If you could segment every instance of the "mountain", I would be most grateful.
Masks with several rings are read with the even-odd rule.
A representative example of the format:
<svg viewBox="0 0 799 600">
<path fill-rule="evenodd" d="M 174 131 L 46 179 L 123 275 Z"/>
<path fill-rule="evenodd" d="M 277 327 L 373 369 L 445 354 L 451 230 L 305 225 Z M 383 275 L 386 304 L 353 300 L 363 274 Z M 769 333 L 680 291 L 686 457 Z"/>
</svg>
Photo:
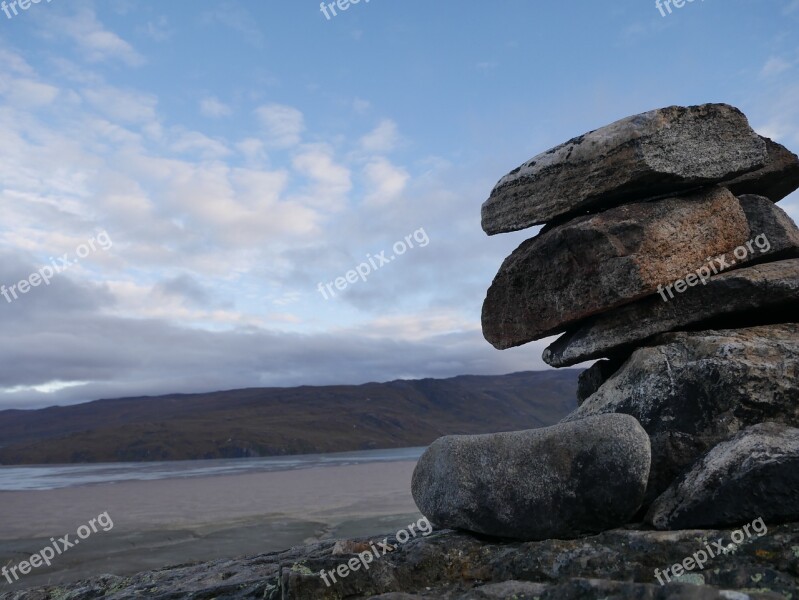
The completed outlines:
<svg viewBox="0 0 799 600">
<path fill-rule="evenodd" d="M 554 424 L 576 407 L 577 368 L 494 376 L 460 376 L 448 379 L 402 380 L 361 385 L 283 388 L 257 388 L 197 394 L 180 394 L 95 401 L 77 405 L 33 410 L 8 410 L 0 412 L 0 465 L 209 459 L 333 452 L 426 445 L 445 434 L 467 434 L 535 428 Z"/>
</svg>

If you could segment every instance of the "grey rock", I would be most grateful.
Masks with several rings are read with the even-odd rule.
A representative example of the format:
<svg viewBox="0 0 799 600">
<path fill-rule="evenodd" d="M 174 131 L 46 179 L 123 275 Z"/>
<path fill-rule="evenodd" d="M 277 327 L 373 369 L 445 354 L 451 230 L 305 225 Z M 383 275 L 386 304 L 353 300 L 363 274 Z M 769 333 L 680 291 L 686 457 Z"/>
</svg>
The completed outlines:
<svg viewBox="0 0 799 600">
<path fill-rule="evenodd" d="M 701 284 L 671 298 L 666 291 L 587 319 L 568 331 L 544 350 L 543 359 L 552 366 L 563 367 L 629 350 L 657 334 L 691 327 L 698 328 L 709 323 L 733 327 L 762 324 L 775 321 L 788 322 L 799 320 L 799 259 L 791 259 L 724 272 L 709 279 L 705 285 Z"/>
<path fill-rule="evenodd" d="M 482 208 L 482 227 L 490 235 L 518 230 L 587 211 L 597 211 L 620 203 L 666 196 L 731 179 L 764 166 L 768 158 L 765 142 L 752 130 L 745 116 L 736 108 L 723 104 L 706 104 L 699 106 L 683 107 L 673 106 L 629 117 L 571 140 L 533 158 L 501 179 Z"/>
<path fill-rule="evenodd" d="M 730 266 L 799 254 L 799 229 L 786 213 L 766 198 L 754 196 L 737 198 L 724 188 L 711 188 L 693 196 L 625 205 L 595 215 L 580 217 L 524 242 L 504 261 L 487 294 L 482 310 L 482 325 L 485 338 L 498 349 L 510 348 L 560 332 L 582 320 L 654 294 L 660 286 L 668 286 L 707 265 L 709 258 L 725 258 Z M 759 236 L 769 242 L 767 251 L 761 251 L 752 241 Z M 737 248 L 747 251 L 740 260 L 733 257 Z M 747 241 L 752 244 L 752 253 L 745 247 Z"/>
<path fill-rule="evenodd" d="M 778 523 L 799 520 L 799 430 L 783 424 L 768 422 L 745 429 L 731 439 L 716 446 L 677 480 L 653 503 L 646 520 L 659 529 L 680 529 L 739 525 L 760 518 L 770 523 Z"/>
<path fill-rule="evenodd" d="M 635 419 L 626 415 L 604 415 L 580 421 L 533 430 L 482 435 L 442 437 L 432 444 L 421 457 L 413 474 L 412 491 L 414 499 L 421 512 L 432 522 L 441 527 L 456 528 L 493 536 L 530 540 L 552 537 L 570 537 L 584 533 L 601 531 L 627 522 L 640 507 L 649 473 L 650 457 L 649 438 Z"/>
<path fill-rule="evenodd" d="M 799 158 L 783 146 L 767 138 L 763 138 L 767 147 L 768 157 L 766 166 L 736 178 L 724 184 L 736 195 L 753 194 L 764 196 L 775 202 L 779 201 L 794 191 L 799 188 Z"/>
<path fill-rule="evenodd" d="M 502 600 L 511 598 L 521 600 L 534 600 L 541 597 L 552 586 L 542 583 L 510 580 L 499 583 L 492 583 L 480 586 L 474 589 L 474 591 L 464 596 L 463 600 Z"/>
<path fill-rule="evenodd" d="M 650 436 L 652 445 L 652 466 L 645 505 L 666 490 L 681 472 L 716 445 L 730 438 L 745 427 L 768 421 L 776 421 L 799 428 L 799 387 L 796 383 L 799 372 L 799 324 L 782 324 L 732 330 L 669 333 L 654 337 L 650 346 L 637 349 L 620 369 L 575 411 L 563 421 L 570 422 L 599 414 L 622 413 L 634 416 Z"/>
<path fill-rule="evenodd" d="M 107 598 L 111 600 L 172 599 L 273 600 L 407 599 L 411 598 L 464 600 L 502 598 L 503 590 L 523 593 L 542 589 L 540 600 L 597 600 L 611 598 L 618 600 L 668 600 L 695 598 L 706 600 L 784 599 L 799 590 L 796 552 L 799 547 L 799 524 L 770 526 L 768 534 L 741 546 L 738 551 L 709 561 L 704 570 L 694 574 L 701 585 L 673 582 L 661 587 L 655 576 L 655 568 L 661 571 L 693 555 L 712 540 L 731 541 L 733 530 L 656 531 L 624 528 L 581 539 L 520 542 L 482 540 L 465 533 L 442 531 L 410 541 L 372 564 L 370 570 L 359 569 L 327 588 L 318 572 L 333 570 L 350 558 L 331 554 L 334 540 L 294 548 L 284 552 L 166 568 L 127 577 L 108 576 L 98 577 L 69 585 L 18 591 L 0 588 L 1 600 L 82 600 L 88 598 Z M 365 540 L 366 545 L 383 540 L 383 535 Z"/>
<path fill-rule="evenodd" d="M 625 360 L 600 360 L 581 373 L 578 378 L 578 387 L 577 394 L 578 406 L 582 404 L 585 400 L 596 392 L 612 374 L 616 372 L 623 364 Z"/>
</svg>

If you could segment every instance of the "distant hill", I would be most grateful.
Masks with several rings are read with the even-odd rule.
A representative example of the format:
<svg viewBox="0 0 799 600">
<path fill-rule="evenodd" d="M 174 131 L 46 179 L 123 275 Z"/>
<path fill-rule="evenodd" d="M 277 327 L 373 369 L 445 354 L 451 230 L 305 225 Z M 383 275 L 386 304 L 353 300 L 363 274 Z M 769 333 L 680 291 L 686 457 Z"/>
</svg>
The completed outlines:
<svg viewBox="0 0 799 600">
<path fill-rule="evenodd" d="M 553 424 L 576 408 L 577 368 L 494 376 L 462 376 L 441 380 L 405 380 L 349 386 L 244 389 L 211 393 L 101 400 L 77 405 L 36 410 L 9 410 L 0 412 L 0 464 L 37 464 L 208 459 L 332 452 L 427 445 L 444 434 L 480 433 L 541 427 Z"/>
</svg>

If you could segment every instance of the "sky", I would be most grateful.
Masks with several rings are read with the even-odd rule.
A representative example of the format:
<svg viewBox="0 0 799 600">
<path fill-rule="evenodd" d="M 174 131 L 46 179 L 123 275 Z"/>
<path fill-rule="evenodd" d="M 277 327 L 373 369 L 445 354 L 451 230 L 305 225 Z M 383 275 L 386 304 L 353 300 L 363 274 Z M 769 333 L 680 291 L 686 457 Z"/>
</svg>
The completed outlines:
<svg viewBox="0 0 799 600">
<path fill-rule="evenodd" d="M 44 0 L 0 15 L 0 283 L 9 286 L 38 273 L 42 280 L 10 302 L 0 296 L 0 408 L 33 408 L 105 398 L 265 386 L 320 385 L 545 369 L 540 354 L 551 339 L 504 351 L 495 350 L 481 337 L 480 312 L 485 293 L 504 258 L 538 229 L 489 237 L 480 228 L 480 207 L 499 178 L 528 159 L 572 137 L 633 114 L 665 106 L 725 102 L 743 109 L 755 130 L 799 152 L 799 0 L 696 0 L 662 15 L 653 0 L 539 2 L 530 0 L 473 1 L 365 0 L 327 18 L 316 1 L 102 0 Z M 799 220 L 799 197 L 795 193 L 779 205 Z M 360 265 L 365 277 L 345 276 Z"/>
</svg>

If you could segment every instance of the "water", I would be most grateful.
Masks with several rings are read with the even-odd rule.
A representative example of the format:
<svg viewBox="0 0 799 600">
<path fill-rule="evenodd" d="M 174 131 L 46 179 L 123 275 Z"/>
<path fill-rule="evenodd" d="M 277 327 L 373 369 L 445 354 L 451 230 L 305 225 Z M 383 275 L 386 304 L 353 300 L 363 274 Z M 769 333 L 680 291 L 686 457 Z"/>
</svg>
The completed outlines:
<svg viewBox="0 0 799 600">
<path fill-rule="evenodd" d="M 425 447 L 337 453 L 256 458 L 160 462 L 114 463 L 74 465 L 0 466 L 0 491 L 47 490 L 93 484 L 111 484 L 124 481 L 198 477 L 263 472 L 281 471 L 319 467 L 364 464 L 368 463 L 418 460 Z"/>
</svg>

